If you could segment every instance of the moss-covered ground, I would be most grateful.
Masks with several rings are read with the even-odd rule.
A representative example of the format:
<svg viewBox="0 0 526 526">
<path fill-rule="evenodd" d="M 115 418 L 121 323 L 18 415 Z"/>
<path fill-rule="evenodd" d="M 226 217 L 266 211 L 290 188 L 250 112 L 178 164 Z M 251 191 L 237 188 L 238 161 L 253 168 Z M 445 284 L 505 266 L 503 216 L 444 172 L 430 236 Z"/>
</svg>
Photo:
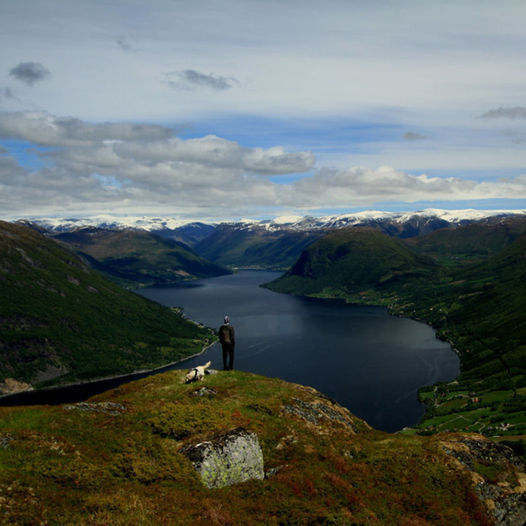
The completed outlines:
<svg viewBox="0 0 526 526">
<path fill-rule="evenodd" d="M 453 466 L 439 444 L 454 435 L 417 436 L 391 435 L 371 429 L 368 425 L 309 388 L 241 372 L 223 372 L 207 376 L 203 383 L 183 384 L 185 371 L 178 370 L 139 380 L 93 398 L 86 404 L 51 407 L 0 408 L 0 524 L 181 525 L 307 525 L 436 525 L 451 526 L 488 525 L 492 523 L 474 493 L 469 475 Z M 209 438 L 218 432 L 241 426 L 257 434 L 263 451 L 266 470 L 275 473 L 264 480 L 252 481 L 221 489 L 206 489 L 189 460 L 179 452 L 183 445 Z M 302 411 L 317 404 L 330 408 L 329 415 L 314 422 L 302 416 Z M 510 475 L 482 467 L 505 484 Z"/>
</svg>

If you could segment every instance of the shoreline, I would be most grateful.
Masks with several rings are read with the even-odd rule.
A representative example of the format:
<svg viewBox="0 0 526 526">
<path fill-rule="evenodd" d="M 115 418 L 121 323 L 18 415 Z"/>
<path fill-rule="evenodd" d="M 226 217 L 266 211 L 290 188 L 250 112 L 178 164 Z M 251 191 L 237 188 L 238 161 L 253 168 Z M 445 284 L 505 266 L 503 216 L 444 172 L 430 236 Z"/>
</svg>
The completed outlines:
<svg viewBox="0 0 526 526">
<path fill-rule="evenodd" d="M 346 297 L 326 296 L 320 296 L 305 294 L 299 294 L 288 292 L 284 292 L 276 291 L 264 284 L 260 286 L 277 293 L 287 294 L 299 297 L 317 299 L 322 299 L 330 301 L 342 301 L 348 305 L 376 307 L 384 308 L 390 316 L 409 319 L 424 324 L 433 329 L 436 338 L 446 343 L 450 346 L 452 352 L 456 355 L 459 360 L 459 374 L 452 379 L 446 382 L 436 382 L 432 384 L 428 384 L 418 387 L 416 394 L 416 398 L 425 407 L 425 412 L 415 424 L 406 429 L 415 429 L 425 418 L 427 414 L 427 408 L 420 399 L 420 391 L 427 387 L 433 387 L 440 383 L 447 383 L 457 381 L 462 373 L 462 363 L 460 351 L 456 348 L 454 343 L 451 339 L 438 337 L 437 329 L 432 323 L 422 318 L 408 314 L 396 313 L 389 305 L 374 303 L 353 301 Z"/>
<path fill-rule="evenodd" d="M 215 341 L 206 345 L 198 352 L 175 361 L 150 369 L 142 369 L 123 374 L 100 377 L 82 381 L 56 385 L 49 387 L 39 388 L 33 388 L 0 395 L 0 400 L 3 400 L 12 396 L 21 395 L 25 393 L 31 393 L 48 392 L 65 388 L 70 388 L 78 386 L 84 386 L 101 382 L 121 379 L 141 374 L 156 374 L 156 372 L 173 366 L 184 361 L 201 355 L 218 342 Z"/>
</svg>

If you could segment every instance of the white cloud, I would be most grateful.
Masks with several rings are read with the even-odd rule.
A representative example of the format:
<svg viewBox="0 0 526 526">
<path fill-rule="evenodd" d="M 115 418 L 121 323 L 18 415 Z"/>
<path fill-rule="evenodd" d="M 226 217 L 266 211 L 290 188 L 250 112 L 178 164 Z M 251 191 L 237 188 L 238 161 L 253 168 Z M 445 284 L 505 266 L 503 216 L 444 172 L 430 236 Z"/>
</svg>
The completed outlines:
<svg viewBox="0 0 526 526">
<path fill-rule="evenodd" d="M 336 207 L 372 206 L 380 201 L 401 202 L 503 198 L 526 198 L 526 176 L 485 182 L 451 177 L 433 177 L 423 174 L 416 175 L 385 166 L 375 169 L 360 167 L 341 169 L 318 168 L 311 176 L 302 176 L 299 180 L 276 182 L 267 175 L 302 173 L 313 168 L 314 156 L 309 152 L 288 152 L 281 146 L 265 149 L 244 147 L 236 142 L 213 136 L 185 140 L 171 135 L 171 129 L 157 126 L 112 123 L 92 124 L 76 119 L 62 119 L 43 113 L 0 114 L 0 135 L 35 144 L 34 149 L 43 161 L 41 168 L 25 169 L 4 150 L 0 150 L 0 208 L 5 216 L 40 215 L 54 213 L 102 213 L 110 210 L 114 213 L 173 214 L 184 216 L 225 218 L 254 215 L 255 211 L 283 210 L 294 211 L 324 209 Z"/>
<path fill-rule="evenodd" d="M 37 150 L 44 167 L 26 172 L 9 156 L 4 159 L 7 186 L 0 207 L 5 213 L 14 208 L 20 211 L 37 207 L 42 210 L 58 206 L 65 210 L 74 207 L 105 209 L 109 205 L 122 209 L 154 208 L 159 206 L 180 209 L 211 208 L 227 210 L 248 205 L 273 204 L 276 200 L 277 186 L 264 176 L 303 172 L 312 168 L 315 160 L 311 152 L 288 152 L 281 146 L 265 149 L 244 147 L 237 143 L 214 136 L 185 140 L 175 137 L 172 130 L 159 126 L 111 123 L 92 124 L 73 118 L 60 118 L 44 113 L 20 113 L 0 113 L 0 136 L 24 141 L 47 148 Z"/>
<path fill-rule="evenodd" d="M 111 123 L 91 124 L 72 117 L 55 117 L 46 112 L 6 112 L 0 114 L 0 138 L 21 138 L 42 146 L 61 146 L 84 145 L 101 141 L 122 140 L 148 140 L 164 138 L 171 136 L 173 132 L 168 128 L 157 125 L 121 123 Z"/>
<path fill-rule="evenodd" d="M 476 200 L 498 198 L 526 198 L 526 176 L 492 182 L 482 182 L 452 177 L 431 177 L 425 174 L 415 175 L 402 172 L 388 166 L 384 166 L 375 170 L 363 167 L 356 167 L 345 170 L 321 169 L 313 177 L 303 179 L 293 184 L 292 193 L 297 199 L 296 206 L 304 208 L 323 208 L 329 205 L 334 207 L 369 206 L 381 202 L 451 201 L 460 200 Z"/>
<path fill-rule="evenodd" d="M 116 154 L 125 157 L 131 157 L 145 161 L 191 163 L 201 164 L 217 168 L 239 170 L 269 175 L 275 175 L 308 171 L 312 168 L 315 160 L 313 153 L 307 152 L 288 153 L 280 146 L 268 149 L 254 148 L 246 148 L 235 142 L 209 135 L 202 138 L 183 140 L 175 137 L 164 141 L 138 142 L 128 142 L 116 144 L 112 147 Z"/>
</svg>

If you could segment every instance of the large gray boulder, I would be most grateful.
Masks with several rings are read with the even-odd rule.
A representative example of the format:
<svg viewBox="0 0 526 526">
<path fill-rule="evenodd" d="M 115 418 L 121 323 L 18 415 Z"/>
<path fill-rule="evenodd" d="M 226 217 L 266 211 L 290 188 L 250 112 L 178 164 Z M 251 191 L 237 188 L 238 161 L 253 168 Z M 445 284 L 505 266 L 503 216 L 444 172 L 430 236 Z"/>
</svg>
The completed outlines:
<svg viewBox="0 0 526 526">
<path fill-rule="evenodd" d="M 210 488 L 218 488 L 232 485 L 254 479 L 264 479 L 264 464 L 262 451 L 256 434 L 239 427 L 233 430 L 215 437 L 210 440 L 186 446 L 182 452 L 192 463 L 200 475 L 203 483 Z"/>
</svg>

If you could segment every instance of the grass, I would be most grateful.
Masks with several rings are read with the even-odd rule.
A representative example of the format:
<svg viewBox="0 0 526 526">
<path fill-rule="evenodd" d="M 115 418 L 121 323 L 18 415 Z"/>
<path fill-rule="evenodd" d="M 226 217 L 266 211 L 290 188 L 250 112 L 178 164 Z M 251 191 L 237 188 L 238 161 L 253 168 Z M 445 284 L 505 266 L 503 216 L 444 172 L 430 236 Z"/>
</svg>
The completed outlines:
<svg viewBox="0 0 526 526">
<path fill-rule="evenodd" d="M 0 408 L 0 439 L 8 437 L 7 447 L 0 447 L 0 522 L 8 524 L 88 524 L 92 525 L 199 524 L 235 525 L 246 524 L 358 524 L 463 526 L 488 523 L 486 513 L 474 495 L 469 476 L 453 467 L 441 448 L 442 439 L 455 440 L 454 436 L 434 437 L 391 435 L 376 431 L 309 388 L 241 372 L 224 372 L 206 377 L 205 384 L 214 393 L 204 397 L 193 394 L 203 385 L 183 384 L 184 371 L 175 370 L 128 384 L 89 400 L 94 408 L 103 408 L 105 403 L 120 404 L 114 415 L 101 411 L 84 411 L 74 407 Z M 252 481 L 227 488 L 210 490 L 203 486 L 190 463 L 179 451 L 185 444 L 207 439 L 216 432 L 241 426 L 258 434 L 265 461 L 265 469 L 279 468 L 276 475 L 261 481 Z M 300 407 L 331 407 L 340 420 L 320 417 L 317 426 L 284 409 L 302 401 Z M 486 475 L 495 479 L 489 464 Z"/>
</svg>

